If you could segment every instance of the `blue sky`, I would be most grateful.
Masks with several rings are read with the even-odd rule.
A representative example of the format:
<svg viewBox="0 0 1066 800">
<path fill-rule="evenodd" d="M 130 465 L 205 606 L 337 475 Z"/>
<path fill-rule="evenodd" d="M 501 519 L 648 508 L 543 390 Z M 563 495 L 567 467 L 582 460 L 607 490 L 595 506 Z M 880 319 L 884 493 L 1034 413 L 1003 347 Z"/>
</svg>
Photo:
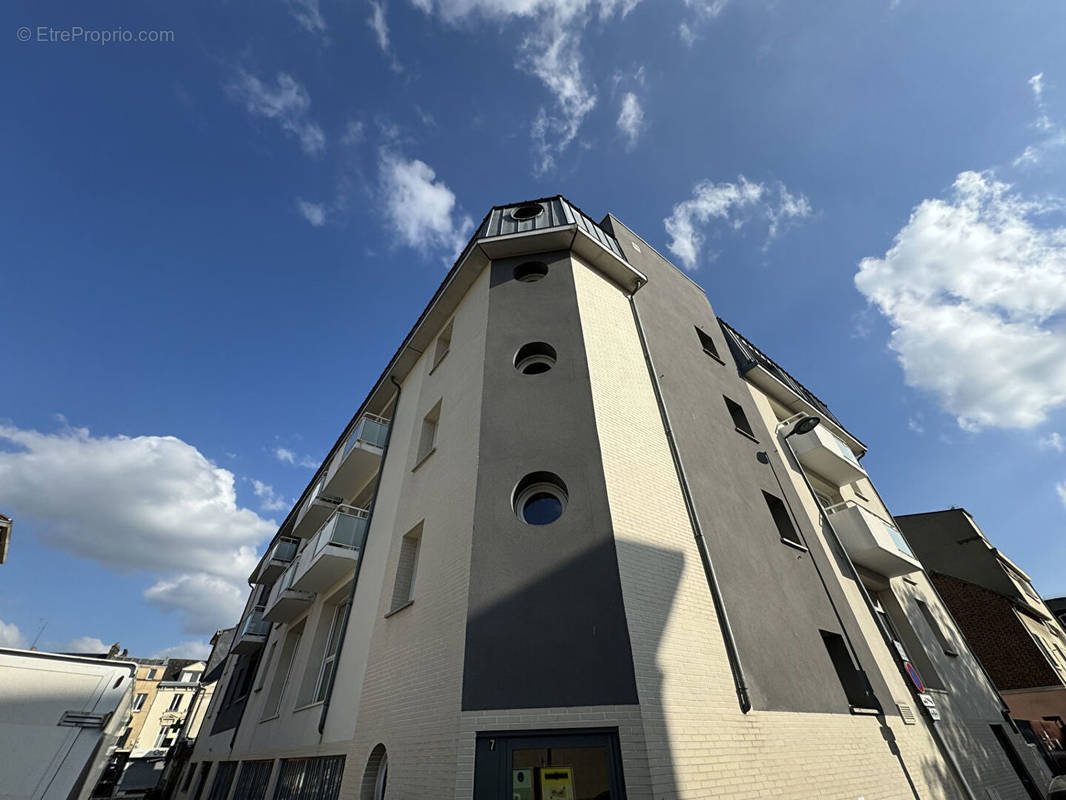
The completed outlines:
<svg viewBox="0 0 1066 800">
<path fill-rule="evenodd" d="M 562 192 L 595 218 L 612 211 L 706 287 L 715 309 L 820 395 L 871 450 L 865 463 L 896 514 L 963 505 L 1047 596 L 1066 593 L 1066 198 L 1066 56 L 1061 46 L 1066 7 L 1054 1 L 1008 4 L 891 0 L 807 4 L 735 0 L 297 0 L 226 4 L 18 2 L 0 9 L 7 42 L 0 51 L 8 110 L 0 124 L 6 190 L 0 198 L 0 375 L 0 509 L 17 520 L 9 562 L 0 568 L 0 643 L 25 644 L 46 624 L 39 644 L 56 648 L 119 640 L 136 655 L 201 653 L 213 628 L 234 622 L 251 564 L 437 285 L 460 244 L 490 205 Z M 105 30 L 115 39 L 163 30 L 166 42 L 102 42 Z"/>
</svg>

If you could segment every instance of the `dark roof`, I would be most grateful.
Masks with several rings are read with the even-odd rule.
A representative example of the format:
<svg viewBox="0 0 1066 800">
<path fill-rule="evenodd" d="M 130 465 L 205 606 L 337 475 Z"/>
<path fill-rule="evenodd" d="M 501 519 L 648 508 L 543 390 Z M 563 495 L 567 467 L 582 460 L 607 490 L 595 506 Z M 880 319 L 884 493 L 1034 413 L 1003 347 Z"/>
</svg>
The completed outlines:
<svg viewBox="0 0 1066 800">
<path fill-rule="evenodd" d="M 718 319 L 731 351 L 742 375 L 756 366 L 761 366 L 842 429 L 847 430 L 822 400 L 815 395 L 770 357 L 722 319 Z"/>
</svg>

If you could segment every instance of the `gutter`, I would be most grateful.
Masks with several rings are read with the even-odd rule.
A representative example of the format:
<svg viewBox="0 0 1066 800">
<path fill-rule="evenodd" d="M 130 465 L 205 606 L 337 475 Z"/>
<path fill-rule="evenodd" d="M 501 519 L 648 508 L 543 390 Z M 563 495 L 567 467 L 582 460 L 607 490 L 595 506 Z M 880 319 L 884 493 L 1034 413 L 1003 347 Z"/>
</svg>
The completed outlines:
<svg viewBox="0 0 1066 800">
<path fill-rule="evenodd" d="M 829 531 L 838 551 L 847 565 L 850 576 L 858 586 L 861 596 L 881 635 L 885 645 L 890 652 L 904 682 L 914 695 L 918 693 L 904 667 L 902 658 L 895 646 L 894 642 L 883 621 L 876 611 L 871 597 L 847 551 L 844 547 L 829 517 L 818 498 L 813 486 L 787 438 L 780 435 L 780 425 L 776 432 L 777 438 L 784 443 L 806 486 L 811 493 L 819 510 L 819 515 Z M 927 727 L 941 754 L 951 767 L 968 800 L 979 800 L 967 781 L 957 761 L 944 740 L 924 703 L 918 702 L 922 716 L 926 721 Z"/>
<path fill-rule="evenodd" d="M 647 283 L 643 281 L 627 296 L 636 327 L 661 419 L 689 520 L 714 604 L 725 646 L 739 704 L 743 713 L 748 713 L 752 706 L 738 650 L 725 606 L 721 590 L 705 540 L 684 467 L 674 436 L 668 413 L 663 398 L 661 388 L 634 297 L 635 293 Z"/>
<path fill-rule="evenodd" d="M 388 378 L 396 388 L 392 406 L 392 414 L 382 451 L 381 462 L 376 478 L 364 535 L 360 548 L 360 556 L 357 562 L 334 655 L 333 668 L 329 679 L 317 729 L 320 737 L 323 733 L 340 664 L 340 660 L 353 607 L 357 585 L 366 554 L 366 544 L 376 508 L 376 504 L 388 454 L 402 390 L 401 385 L 391 373 Z"/>
</svg>

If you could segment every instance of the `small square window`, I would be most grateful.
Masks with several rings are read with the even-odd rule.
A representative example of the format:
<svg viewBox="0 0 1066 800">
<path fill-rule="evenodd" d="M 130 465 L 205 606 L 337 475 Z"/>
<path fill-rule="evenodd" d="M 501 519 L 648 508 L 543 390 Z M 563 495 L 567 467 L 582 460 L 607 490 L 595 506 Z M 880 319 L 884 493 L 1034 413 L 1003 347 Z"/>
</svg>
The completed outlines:
<svg viewBox="0 0 1066 800">
<path fill-rule="evenodd" d="M 453 327 L 453 321 L 449 321 L 437 338 L 436 344 L 430 371 L 434 371 L 450 350 Z"/>
<path fill-rule="evenodd" d="M 753 431 L 742 407 L 737 403 L 727 397 L 723 397 L 724 401 L 735 426 L 737 430 L 754 439 L 755 437 Z"/>
<path fill-rule="evenodd" d="M 720 362 L 722 361 L 715 344 L 710 335 L 698 327 L 694 328 L 704 352 Z"/>
<path fill-rule="evenodd" d="M 390 610 L 390 614 L 400 610 L 413 602 L 422 534 L 423 525 L 421 522 L 403 537 L 397 567 L 394 588 Z"/>
<path fill-rule="evenodd" d="M 763 491 L 764 498 L 782 540 L 790 544 L 805 548 L 803 541 L 793 524 L 785 504 L 780 498 Z"/>
</svg>

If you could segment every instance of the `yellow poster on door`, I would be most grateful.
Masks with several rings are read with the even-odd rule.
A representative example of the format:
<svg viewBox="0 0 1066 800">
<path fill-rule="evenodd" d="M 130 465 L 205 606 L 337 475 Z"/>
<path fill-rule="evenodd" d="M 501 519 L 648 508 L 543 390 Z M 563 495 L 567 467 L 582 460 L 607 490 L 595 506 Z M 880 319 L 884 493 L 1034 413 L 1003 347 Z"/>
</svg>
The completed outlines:
<svg viewBox="0 0 1066 800">
<path fill-rule="evenodd" d="M 573 767 L 561 767 L 551 766 L 540 768 L 540 778 L 541 800 L 575 800 L 573 781 Z"/>
</svg>

